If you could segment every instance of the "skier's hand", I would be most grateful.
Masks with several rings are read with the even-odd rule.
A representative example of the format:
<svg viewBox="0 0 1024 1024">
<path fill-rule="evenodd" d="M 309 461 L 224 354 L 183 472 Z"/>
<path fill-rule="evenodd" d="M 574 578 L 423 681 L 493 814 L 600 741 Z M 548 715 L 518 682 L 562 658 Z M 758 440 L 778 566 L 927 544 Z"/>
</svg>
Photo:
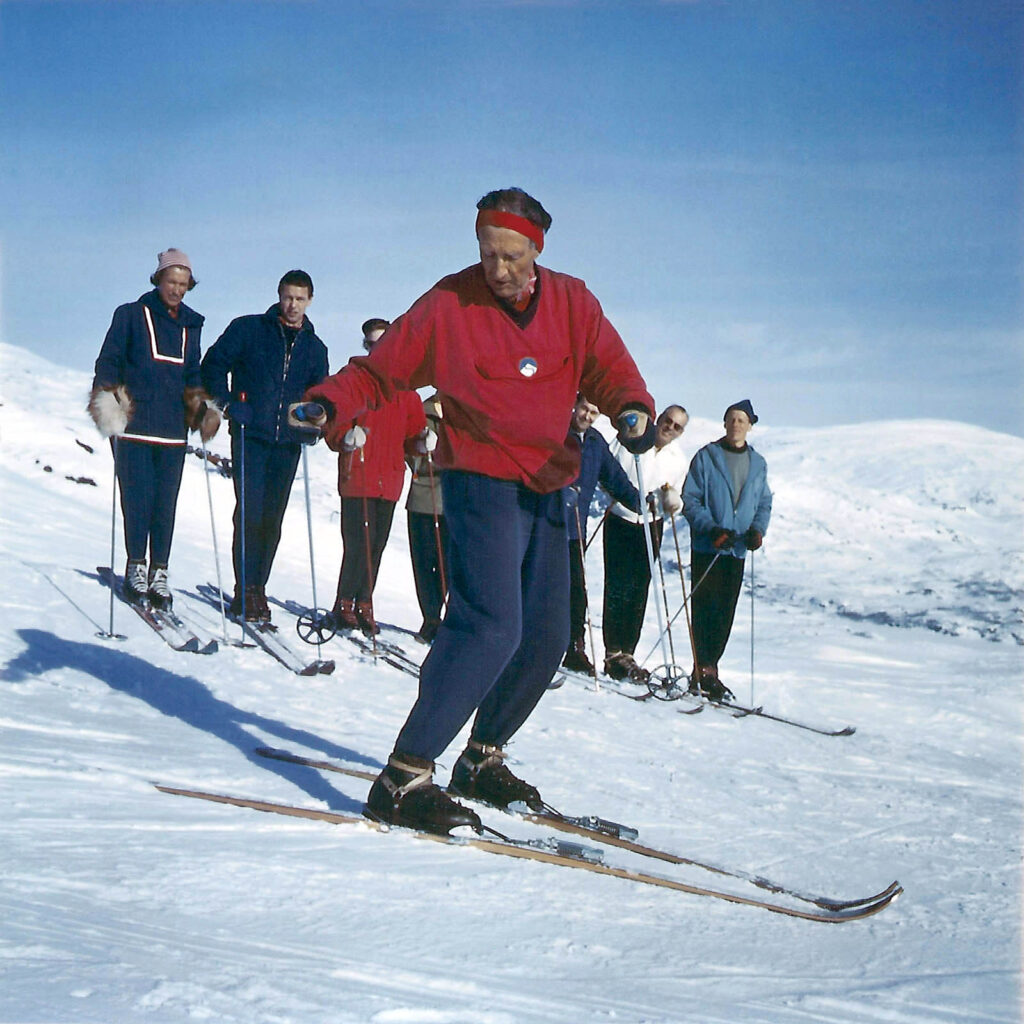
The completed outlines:
<svg viewBox="0 0 1024 1024">
<path fill-rule="evenodd" d="M 291 427 L 306 431 L 318 431 L 327 422 L 327 412 L 323 406 L 314 402 L 298 402 L 288 406 L 287 422 Z"/>
<path fill-rule="evenodd" d="M 222 412 L 214 403 L 204 403 L 203 411 L 197 426 L 202 442 L 206 444 L 215 436 L 219 429 L 222 421 Z"/>
<path fill-rule="evenodd" d="M 415 440 L 413 446 L 417 455 L 426 455 L 431 453 L 436 449 L 438 442 L 438 434 L 427 426 Z"/>
<path fill-rule="evenodd" d="M 682 500 L 677 490 L 670 485 L 664 484 L 660 490 L 660 502 L 662 511 L 664 515 L 670 518 L 679 513 L 682 509 Z"/>
<path fill-rule="evenodd" d="M 753 551 L 757 550 L 761 547 L 763 540 L 763 535 L 755 527 L 751 526 L 745 533 L 743 539 L 748 550 Z"/>
<path fill-rule="evenodd" d="M 719 551 L 723 551 L 733 545 L 736 539 L 735 531 L 718 528 L 712 533 L 712 543 L 715 549 Z"/>
<path fill-rule="evenodd" d="M 638 455 L 650 449 L 654 445 L 655 431 L 654 423 L 646 412 L 640 409 L 628 409 L 619 415 L 616 422 L 619 442 L 632 454 Z"/>
<path fill-rule="evenodd" d="M 363 448 L 367 439 L 368 431 L 361 426 L 355 425 L 346 432 L 343 439 L 342 450 L 346 452 L 353 452 Z"/>
<path fill-rule="evenodd" d="M 232 402 L 226 407 L 226 412 L 230 420 L 243 427 L 251 425 L 253 418 L 253 411 L 251 406 L 246 402 L 237 400 Z"/>
</svg>

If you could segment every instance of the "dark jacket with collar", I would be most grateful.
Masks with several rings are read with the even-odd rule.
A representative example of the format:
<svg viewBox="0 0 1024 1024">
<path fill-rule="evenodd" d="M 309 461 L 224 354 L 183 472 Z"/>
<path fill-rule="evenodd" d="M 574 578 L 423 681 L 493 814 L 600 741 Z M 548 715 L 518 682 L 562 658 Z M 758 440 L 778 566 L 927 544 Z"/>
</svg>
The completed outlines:
<svg viewBox="0 0 1024 1024">
<path fill-rule="evenodd" d="M 185 444 L 186 435 L 184 389 L 200 385 L 200 340 L 204 317 L 183 303 L 179 305 L 177 318 L 172 316 L 154 288 L 134 302 L 119 306 L 115 311 L 95 365 L 94 389 L 123 385 L 132 399 L 134 411 L 123 436 L 129 439 L 159 444 Z"/>
<path fill-rule="evenodd" d="M 595 489 L 598 484 L 616 501 L 638 513 L 642 510 L 639 493 L 618 461 L 611 453 L 607 442 L 598 430 L 590 426 L 584 434 L 581 442 L 578 434 L 570 430 L 567 443 L 581 443 L 581 460 L 580 473 L 575 483 L 570 489 L 570 495 L 575 491 L 576 501 L 571 503 L 567 513 L 570 541 L 579 539 L 576 514 L 573 506 L 579 510 L 579 523 L 582 527 L 586 522 Z"/>
<path fill-rule="evenodd" d="M 246 437 L 273 443 L 298 443 L 312 441 L 311 432 L 296 430 L 287 424 L 288 405 L 301 401 L 306 390 L 320 382 L 328 374 L 328 355 L 326 346 L 317 336 L 310 320 L 306 317 L 289 349 L 286 332 L 279 320 L 280 306 L 275 303 L 265 313 L 243 316 L 232 321 L 201 362 L 203 383 L 210 395 L 230 412 L 230 406 L 244 394 L 252 412 L 252 421 L 246 428 Z M 233 420 L 229 427 L 233 436 L 239 431 L 238 425 Z"/>
</svg>

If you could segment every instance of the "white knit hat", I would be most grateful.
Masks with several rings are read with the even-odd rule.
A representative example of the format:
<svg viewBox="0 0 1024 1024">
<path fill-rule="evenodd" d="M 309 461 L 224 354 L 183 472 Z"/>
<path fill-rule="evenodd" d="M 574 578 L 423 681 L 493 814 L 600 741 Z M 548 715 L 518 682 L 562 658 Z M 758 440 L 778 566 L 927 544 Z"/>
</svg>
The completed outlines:
<svg viewBox="0 0 1024 1024">
<path fill-rule="evenodd" d="M 178 266 L 187 269 L 191 275 L 192 269 L 189 258 L 186 253 L 176 248 L 171 248 L 158 254 L 158 265 L 154 273 L 157 274 L 169 267 Z"/>
</svg>

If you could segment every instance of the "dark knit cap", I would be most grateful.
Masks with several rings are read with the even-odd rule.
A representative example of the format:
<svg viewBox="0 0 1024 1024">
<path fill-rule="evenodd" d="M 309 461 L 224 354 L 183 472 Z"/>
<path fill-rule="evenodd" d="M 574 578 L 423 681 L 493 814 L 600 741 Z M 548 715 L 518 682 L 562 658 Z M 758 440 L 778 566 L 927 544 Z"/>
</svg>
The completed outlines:
<svg viewBox="0 0 1024 1024">
<path fill-rule="evenodd" d="M 723 416 L 723 420 L 728 417 L 729 413 L 734 410 L 742 411 L 748 418 L 752 426 L 758 422 L 758 418 L 754 411 L 751 403 L 749 399 L 745 399 L 729 406 L 726 410 Z"/>
</svg>

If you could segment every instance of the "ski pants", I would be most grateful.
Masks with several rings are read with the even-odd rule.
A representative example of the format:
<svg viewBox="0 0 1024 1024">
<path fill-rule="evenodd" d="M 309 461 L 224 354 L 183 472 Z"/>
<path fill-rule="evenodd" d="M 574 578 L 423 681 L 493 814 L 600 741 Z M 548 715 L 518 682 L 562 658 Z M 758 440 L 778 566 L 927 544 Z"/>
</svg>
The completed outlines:
<svg viewBox="0 0 1024 1024">
<path fill-rule="evenodd" d="M 651 578 L 643 523 L 631 523 L 615 515 L 609 515 L 605 522 L 603 543 L 605 564 L 605 581 L 603 615 L 603 636 L 606 653 L 620 651 L 632 655 L 635 651 L 644 621 Z M 655 557 L 659 556 L 664 521 L 657 519 L 651 523 L 653 546 Z"/>
<path fill-rule="evenodd" d="M 242 501 L 243 475 L 242 442 L 240 433 L 231 439 L 233 474 L 236 503 L 233 519 L 233 543 L 232 548 L 236 593 L 240 595 L 243 582 L 248 586 L 266 587 L 281 535 L 282 525 L 300 455 L 301 445 L 291 443 L 280 444 L 246 437 L 244 442 L 245 554 L 244 577 L 242 571 Z"/>
<path fill-rule="evenodd" d="M 129 561 L 146 561 L 148 552 L 151 564 L 167 566 L 173 537 L 177 501 L 186 451 L 184 443 L 164 445 L 131 440 L 123 436 L 112 440 L 124 525 L 125 547 Z"/>
<path fill-rule="evenodd" d="M 381 498 L 343 497 L 341 501 L 341 530 L 343 541 L 343 555 L 335 604 L 336 610 L 342 599 L 353 599 L 358 602 L 371 602 L 383 552 L 389 538 L 396 502 Z"/>
<path fill-rule="evenodd" d="M 729 639 L 742 583 L 745 559 L 723 554 L 713 563 L 714 555 L 691 551 L 691 581 L 696 588 L 692 595 L 692 623 L 696 655 L 699 666 L 717 666 Z"/>
<path fill-rule="evenodd" d="M 449 600 L 447 613 L 422 667 L 418 697 L 396 741 L 395 752 L 434 761 L 453 740 L 475 710 L 472 739 L 502 747 L 529 717 L 559 665 L 568 644 L 568 548 L 563 499 L 559 490 L 543 496 L 517 483 L 460 471 L 446 471 L 443 480 L 443 501 L 449 528 Z"/>
<path fill-rule="evenodd" d="M 425 623 L 440 623 L 447 581 L 447 565 L 448 531 L 446 517 L 438 515 L 436 533 L 434 516 L 429 513 L 408 511 L 407 516 L 410 553 L 418 602 Z"/>
</svg>

